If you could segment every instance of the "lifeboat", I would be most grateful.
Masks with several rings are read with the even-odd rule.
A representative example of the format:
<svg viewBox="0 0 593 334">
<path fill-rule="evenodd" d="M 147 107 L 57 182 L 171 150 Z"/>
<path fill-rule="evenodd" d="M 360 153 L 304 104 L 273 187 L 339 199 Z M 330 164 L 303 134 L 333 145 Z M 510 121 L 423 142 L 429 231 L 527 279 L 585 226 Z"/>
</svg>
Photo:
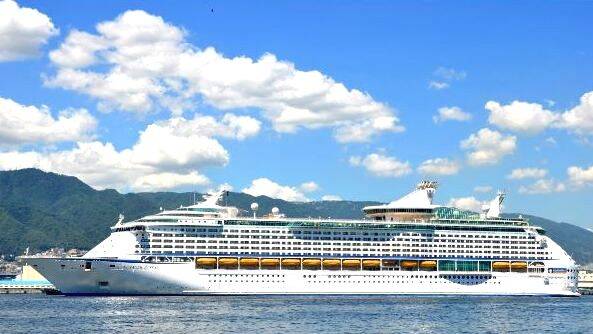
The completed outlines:
<svg viewBox="0 0 593 334">
<path fill-rule="evenodd" d="M 396 260 L 382 260 L 382 265 L 385 267 L 397 267 L 398 265 L 398 261 Z"/>
<path fill-rule="evenodd" d="M 319 259 L 304 259 L 302 262 L 304 270 L 305 269 L 320 269 L 321 264 L 321 260 Z"/>
<path fill-rule="evenodd" d="M 509 262 L 499 261 L 497 261 L 492 263 L 492 269 L 495 271 L 509 271 Z"/>
<path fill-rule="evenodd" d="M 420 262 L 420 267 L 423 269 L 433 270 L 436 269 L 437 265 L 437 262 L 433 260 L 426 260 Z"/>
<path fill-rule="evenodd" d="M 526 271 L 527 267 L 527 262 L 517 261 L 513 261 L 515 262 L 511 262 L 511 271 L 519 272 L 523 272 Z"/>
<path fill-rule="evenodd" d="M 342 267 L 343 269 L 352 270 L 359 270 L 361 265 L 361 261 L 357 259 L 347 259 L 342 261 Z"/>
<path fill-rule="evenodd" d="M 338 259 L 325 259 L 322 261 L 324 269 L 339 269 L 341 261 Z"/>
<path fill-rule="evenodd" d="M 280 261 L 279 259 L 271 258 L 263 258 L 265 259 L 261 259 L 260 263 L 262 267 L 275 267 L 279 265 Z"/>
<path fill-rule="evenodd" d="M 239 261 L 239 263 L 242 268 L 246 268 L 247 267 L 251 268 L 255 267 L 256 269 L 259 265 L 259 259 L 255 258 L 241 258 Z"/>
<path fill-rule="evenodd" d="M 196 263 L 196 267 L 201 268 L 211 268 L 216 267 L 216 258 L 196 258 L 195 263 Z"/>
<path fill-rule="evenodd" d="M 363 260 L 362 263 L 363 268 L 379 268 L 381 264 L 381 261 L 379 260 L 373 259 L 369 259 L 367 260 Z"/>
<path fill-rule="evenodd" d="M 288 268 L 300 267 L 301 263 L 300 259 L 286 258 L 284 259 L 282 259 L 281 263 L 283 267 Z"/>
<path fill-rule="evenodd" d="M 219 267 L 228 268 L 230 268 L 237 267 L 238 263 L 238 259 L 236 258 L 220 258 L 218 261 Z"/>
<path fill-rule="evenodd" d="M 402 260 L 401 263 L 401 267 L 407 269 L 412 269 L 417 267 L 418 266 L 418 262 L 417 261 L 407 260 Z"/>
</svg>

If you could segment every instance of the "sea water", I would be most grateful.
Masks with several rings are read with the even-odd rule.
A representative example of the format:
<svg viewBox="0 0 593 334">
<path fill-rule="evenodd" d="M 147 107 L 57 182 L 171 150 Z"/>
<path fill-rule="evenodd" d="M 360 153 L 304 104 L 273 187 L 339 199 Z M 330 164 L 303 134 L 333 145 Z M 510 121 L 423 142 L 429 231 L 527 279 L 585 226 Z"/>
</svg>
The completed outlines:
<svg viewBox="0 0 593 334">
<path fill-rule="evenodd" d="M 532 297 L 422 296 L 191 296 L 169 297 L 76 297 L 33 295 L 0 295 L 0 333 L 133 333 L 137 334 L 158 333 L 318 333 L 322 332 L 341 333 L 593 333 L 593 295 L 577 298 Z"/>
</svg>

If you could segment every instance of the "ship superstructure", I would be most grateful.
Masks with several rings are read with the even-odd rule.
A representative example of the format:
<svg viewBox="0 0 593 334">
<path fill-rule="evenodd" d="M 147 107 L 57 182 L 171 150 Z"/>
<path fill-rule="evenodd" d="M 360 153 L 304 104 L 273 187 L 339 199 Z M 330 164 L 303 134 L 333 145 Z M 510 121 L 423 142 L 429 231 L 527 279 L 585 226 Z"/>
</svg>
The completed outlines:
<svg viewBox="0 0 593 334">
<path fill-rule="evenodd" d="M 504 218 L 499 215 L 505 194 L 501 193 L 479 213 L 432 204 L 437 186 L 435 182 L 423 181 L 406 196 L 387 204 L 363 208 L 366 218 L 359 220 L 331 219 L 287 218 L 276 209 L 264 217 L 242 216 L 237 208 L 218 205 L 222 192 L 206 196 L 202 203 L 159 212 L 130 222 L 119 221 L 112 229 L 111 235 L 81 258 L 24 258 L 62 291 L 67 294 L 396 294 L 556 295 L 577 296 L 577 265 L 564 250 L 546 235 L 542 228 L 530 225 L 524 218 Z"/>
</svg>

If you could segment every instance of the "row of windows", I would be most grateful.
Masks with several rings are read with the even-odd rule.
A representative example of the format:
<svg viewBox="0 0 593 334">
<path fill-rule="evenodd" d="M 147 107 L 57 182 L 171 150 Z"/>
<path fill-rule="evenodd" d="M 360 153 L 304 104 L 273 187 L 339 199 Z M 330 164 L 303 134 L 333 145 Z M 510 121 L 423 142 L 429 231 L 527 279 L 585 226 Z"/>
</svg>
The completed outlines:
<svg viewBox="0 0 593 334">
<path fill-rule="evenodd" d="M 474 234 L 450 234 L 428 233 L 402 232 L 375 232 L 353 231 L 339 231 L 341 232 L 322 230 L 310 230 L 276 229 L 272 230 L 258 229 L 251 230 L 229 229 L 200 229 L 179 228 L 170 230 L 176 232 L 188 232 L 209 233 L 208 235 L 215 233 L 225 233 L 230 234 L 234 233 L 245 234 L 253 233 L 258 234 L 288 234 L 293 235 L 340 236 L 354 236 L 358 235 L 363 236 L 388 236 L 386 237 L 400 236 L 433 238 L 446 237 L 459 239 L 460 238 L 481 238 L 490 239 L 494 238 L 523 239 L 535 239 L 535 235 L 518 235 L 498 234 L 494 235 Z M 176 237 L 185 237 L 205 236 L 205 235 L 177 233 L 164 233 L 154 232 L 153 236 Z M 525 232 L 522 230 L 519 232 Z"/>
</svg>

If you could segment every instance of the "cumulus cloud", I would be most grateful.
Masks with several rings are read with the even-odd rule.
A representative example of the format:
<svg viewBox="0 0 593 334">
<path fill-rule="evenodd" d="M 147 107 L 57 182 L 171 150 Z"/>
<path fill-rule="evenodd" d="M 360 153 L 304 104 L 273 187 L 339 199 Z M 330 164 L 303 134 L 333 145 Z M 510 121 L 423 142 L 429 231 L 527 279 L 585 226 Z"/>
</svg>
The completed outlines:
<svg viewBox="0 0 593 334">
<path fill-rule="evenodd" d="M 30 151 L 26 152 L 12 151 L 0 153 L 0 169 L 6 170 L 33 167 L 79 177 L 83 181 L 97 188 L 114 188 L 124 191 L 132 190 L 139 191 L 172 189 L 182 187 L 203 187 L 209 185 L 209 179 L 199 172 L 204 168 L 214 166 L 225 166 L 229 160 L 229 154 L 216 138 L 229 138 L 240 140 L 254 133 L 252 120 L 247 119 L 241 122 L 246 127 L 237 125 L 236 121 L 238 116 L 226 114 L 219 121 L 209 116 L 196 115 L 192 120 L 178 117 L 148 125 L 140 134 L 136 143 L 129 148 L 118 150 L 110 143 L 93 142 L 79 142 L 71 149 L 49 152 Z"/>
<path fill-rule="evenodd" d="M 579 104 L 573 108 L 561 114 L 561 119 L 559 123 L 559 127 L 568 129 L 578 134 L 584 135 L 587 134 L 593 134 L 593 91 L 581 96 Z"/>
<path fill-rule="evenodd" d="M 487 128 L 483 128 L 476 133 L 472 134 L 460 144 L 461 148 L 470 151 L 467 155 L 468 164 L 476 166 L 483 165 L 492 165 L 497 163 L 505 156 L 513 153 L 516 148 L 516 137 L 510 135 L 506 136 L 497 131 L 491 130 Z"/>
<path fill-rule="evenodd" d="M 435 123 L 443 122 L 451 120 L 452 121 L 458 121 L 463 122 L 471 120 L 472 116 L 470 113 L 465 112 L 458 107 L 454 106 L 455 107 L 443 107 L 438 109 L 438 114 L 432 117 Z"/>
<path fill-rule="evenodd" d="M 314 192 L 319 190 L 320 188 L 318 184 L 312 181 L 308 182 L 306 182 L 301 184 L 299 187 L 300 190 L 305 193 Z"/>
<path fill-rule="evenodd" d="M 409 162 L 404 162 L 400 161 L 394 157 L 392 157 L 377 153 L 372 153 L 363 158 L 356 156 L 350 157 L 349 162 L 352 166 L 359 166 L 363 167 L 372 174 L 379 177 L 386 177 L 397 178 L 411 173 L 412 169 Z"/>
<path fill-rule="evenodd" d="M 351 89 L 318 71 L 304 71 L 296 69 L 294 64 L 277 59 L 273 54 L 266 54 L 257 59 L 242 56 L 230 58 L 210 47 L 200 49 L 188 43 L 185 38 L 185 31 L 165 21 L 160 17 L 138 10 L 126 12 L 111 21 L 101 22 L 96 26 L 97 34 L 78 31 L 72 31 L 61 46 L 50 53 L 50 58 L 57 71 L 46 79 L 46 84 L 86 94 L 98 100 L 100 109 L 106 111 L 117 110 L 141 113 L 150 112 L 160 108 L 167 108 L 178 114 L 190 108 L 198 100 L 222 110 L 241 108 L 257 108 L 269 120 L 276 131 L 292 133 L 302 128 L 331 128 L 339 142 L 356 142 L 367 141 L 378 133 L 403 131 L 400 121 L 390 107 L 373 99 L 368 93 L 355 89 Z"/>
<path fill-rule="evenodd" d="M 464 210 L 467 210 L 475 212 L 481 212 L 482 206 L 487 203 L 478 200 L 472 196 L 469 197 L 451 198 L 448 203 L 448 206 L 453 207 Z"/>
<path fill-rule="evenodd" d="M 545 177 L 548 173 L 549 172 L 545 169 L 537 168 L 519 168 L 511 171 L 511 173 L 506 177 L 509 179 L 524 179 L 529 178 L 540 179 Z"/>
<path fill-rule="evenodd" d="M 433 159 L 430 159 L 423 162 L 421 164 L 417 169 L 419 173 L 429 175 L 453 175 L 458 173 L 461 168 L 460 163 L 445 158 L 437 158 Z"/>
<path fill-rule="evenodd" d="M 591 167 L 585 168 L 574 166 L 568 167 L 567 171 L 569 182 L 577 186 L 593 185 L 593 164 Z"/>
<path fill-rule="evenodd" d="M 566 190 L 566 187 L 564 183 L 556 181 L 552 179 L 541 179 L 536 181 L 532 184 L 525 186 L 521 186 L 519 189 L 519 193 L 526 194 L 546 194 L 556 192 L 562 192 Z"/>
<path fill-rule="evenodd" d="M 478 186 L 474 187 L 473 191 L 479 193 L 487 193 L 492 191 L 494 189 L 490 186 Z"/>
<path fill-rule="evenodd" d="M 25 144 L 41 143 L 43 144 L 72 141 L 86 140 L 92 137 L 97 125 L 96 119 L 85 109 L 69 109 L 61 111 L 56 119 L 52 116 L 48 107 L 44 106 L 39 107 L 22 105 L 10 99 L 0 97 L 0 146 L 17 146 Z"/>
<path fill-rule="evenodd" d="M 145 191 L 164 190 L 182 187 L 193 187 L 197 186 L 199 187 L 209 184 L 209 179 L 205 176 L 200 174 L 196 171 L 193 171 L 186 174 L 170 173 L 168 172 L 144 175 L 136 179 L 133 184 L 133 188 L 138 191 Z"/>
<path fill-rule="evenodd" d="M 589 135 L 593 134 L 593 92 L 589 92 L 582 95 L 578 104 L 572 108 L 562 112 L 554 112 L 546 109 L 541 104 L 515 101 L 507 105 L 503 105 L 494 101 L 489 101 L 486 105 L 486 109 L 490 111 L 489 122 L 494 125 L 500 128 L 522 133 L 535 134 L 550 128 L 556 128 L 565 129 L 579 135 Z"/>
<path fill-rule="evenodd" d="M 38 56 L 40 47 L 47 43 L 48 39 L 53 36 L 58 34 L 58 29 L 55 28 L 50 18 L 44 14 L 35 9 L 24 7 L 20 7 L 15 1 L 9 0 L 0 1 L 0 62 L 5 61 L 11 61 L 24 59 Z"/>
<path fill-rule="evenodd" d="M 253 196 L 267 196 L 273 198 L 281 199 L 286 201 L 297 202 L 305 202 L 309 200 L 298 187 L 284 186 L 277 183 L 267 178 L 259 178 L 252 181 L 251 185 L 248 187 L 243 189 L 242 192 Z"/>
<path fill-rule="evenodd" d="M 489 123 L 503 129 L 521 133 L 532 134 L 540 133 L 551 126 L 559 118 L 557 114 L 543 108 L 542 104 L 515 101 L 508 105 L 503 105 L 494 101 L 490 101 L 486 103 L 485 108 L 490 112 L 489 119 Z"/>
<path fill-rule="evenodd" d="M 341 201 L 343 200 L 340 196 L 336 195 L 325 195 L 320 199 L 323 201 Z"/>
</svg>

